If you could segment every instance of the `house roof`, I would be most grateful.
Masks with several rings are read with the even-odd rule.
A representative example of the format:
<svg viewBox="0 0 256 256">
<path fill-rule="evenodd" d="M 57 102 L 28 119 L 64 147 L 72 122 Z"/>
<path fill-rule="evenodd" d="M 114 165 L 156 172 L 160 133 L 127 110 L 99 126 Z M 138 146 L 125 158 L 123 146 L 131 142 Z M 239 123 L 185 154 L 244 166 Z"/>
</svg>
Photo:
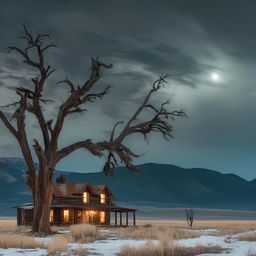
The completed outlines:
<svg viewBox="0 0 256 256">
<path fill-rule="evenodd" d="M 133 212 L 138 210 L 129 208 L 121 207 L 113 204 L 109 205 L 92 205 L 94 206 L 87 205 L 83 205 L 75 206 L 70 204 L 56 203 L 51 205 L 51 208 L 72 208 L 88 210 L 101 210 L 108 211 L 129 212 Z M 28 204 L 23 204 L 14 206 L 14 208 L 28 209 L 32 209 L 34 208 L 33 203 L 26 203 Z"/>
<path fill-rule="evenodd" d="M 73 183 L 69 182 L 67 183 L 53 183 L 53 195 L 56 197 L 75 197 L 80 196 L 83 192 L 88 191 L 90 191 L 92 194 L 100 196 L 100 192 L 101 194 L 104 190 L 105 191 L 113 198 L 110 199 L 114 200 L 115 199 L 112 193 L 107 186 L 108 185 L 92 185 L 88 183 Z"/>
</svg>

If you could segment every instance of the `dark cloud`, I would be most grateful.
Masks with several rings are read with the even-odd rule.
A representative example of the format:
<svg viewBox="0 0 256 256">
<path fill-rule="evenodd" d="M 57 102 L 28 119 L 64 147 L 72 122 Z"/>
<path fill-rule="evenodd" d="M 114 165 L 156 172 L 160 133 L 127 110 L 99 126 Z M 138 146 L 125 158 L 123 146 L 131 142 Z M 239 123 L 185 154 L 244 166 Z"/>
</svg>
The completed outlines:
<svg viewBox="0 0 256 256">
<path fill-rule="evenodd" d="M 105 62 L 114 64 L 114 68 L 106 71 L 94 90 L 100 91 L 109 84 L 113 86 L 109 95 L 97 103 L 87 105 L 88 111 L 83 117 L 73 116 L 63 131 L 63 145 L 90 134 L 95 139 L 105 138 L 115 121 L 126 119 L 135 111 L 153 82 L 162 73 L 169 73 L 169 84 L 163 91 L 152 98 L 153 104 L 158 105 L 167 99 L 171 99 L 170 109 L 185 109 L 189 118 L 175 123 L 175 139 L 171 144 L 163 142 L 159 136 L 153 136 L 150 140 L 154 146 L 145 147 L 136 136 L 126 141 L 139 152 L 147 152 L 140 161 L 173 163 L 188 167 L 197 166 L 219 169 L 225 172 L 233 171 L 248 178 L 254 177 L 254 154 L 256 121 L 254 108 L 256 97 L 255 83 L 256 49 L 256 34 L 254 33 L 256 1 L 211 0 L 207 1 L 161 0 L 121 1 L 117 0 L 103 1 L 70 1 L 66 0 L 48 1 L 27 0 L 22 2 L 17 0 L 12 1 L 2 0 L 0 11 L 1 47 L 21 43 L 17 36 L 21 34 L 20 24 L 25 23 L 35 32 L 50 33 L 51 39 L 59 46 L 47 55 L 48 63 L 57 68 L 55 75 L 51 78 L 45 91 L 46 97 L 54 98 L 56 103 L 44 107 L 49 117 L 55 115 L 57 107 L 67 96 L 68 88 L 56 85 L 56 81 L 68 77 L 76 84 L 82 84 L 90 73 L 90 58 L 98 56 Z M 1 102 L 13 97 L 11 93 L 4 86 L 22 84 L 29 86 L 29 78 L 35 75 L 33 70 L 29 69 L 13 54 L 7 56 L 4 49 L 0 59 L 0 72 Z M 86 169 L 80 160 L 85 152 L 79 152 L 60 164 L 60 168 L 86 171 L 100 168 L 101 162 L 86 154 Z M 222 78 L 217 84 L 210 79 L 211 72 L 219 72 Z M 36 125 L 30 120 L 31 128 Z M 37 134 L 32 132 L 31 137 Z M 4 148 L 0 152 L 4 154 Z"/>
</svg>

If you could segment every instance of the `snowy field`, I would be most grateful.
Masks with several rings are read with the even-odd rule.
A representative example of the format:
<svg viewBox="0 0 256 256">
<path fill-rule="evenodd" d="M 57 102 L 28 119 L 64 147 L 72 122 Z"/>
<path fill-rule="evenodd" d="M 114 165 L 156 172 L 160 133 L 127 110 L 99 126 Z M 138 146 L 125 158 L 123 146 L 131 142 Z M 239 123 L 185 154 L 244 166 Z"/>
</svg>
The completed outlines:
<svg viewBox="0 0 256 256">
<path fill-rule="evenodd" d="M 185 232 L 194 232 L 200 236 L 198 237 L 174 240 L 174 244 L 180 246 L 193 248 L 200 245 L 205 247 L 220 246 L 225 250 L 220 253 L 208 254 L 200 254 L 206 256 L 220 255 L 235 256 L 256 256 L 256 241 L 239 241 L 237 237 L 247 234 L 256 234 L 256 229 L 254 230 L 232 234 L 226 234 L 222 235 L 221 230 L 214 228 L 197 229 L 193 230 L 185 228 L 176 228 Z M 121 247 L 124 245 L 129 245 L 133 247 L 143 246 L 148 241 L 141 239 L 122 239 L 118 237 L 115 229 L 101 229 L 100 232 L 109 235 L 104 239 L 86 243 L 68 243 L 69 252 L 74 251 L 77 249 L 81 248 L 86 250 L 86 256 L 104 255 L 107 256 L 116 256 L 120 254 Z M 47 249 L 26 249 L 12 248 L 4 249 L 0 248 L 0 256 L 25 256 L 23 255 L 32 256 L 39 256 L 48 255 Z M 46 244 L 57 235 L 42 238 L 36 236 L 36 240 Z M 69 234 L 69 230 L 58 231 L 57 236 L 64 236 Z M 159 241 L 153 239 L 153 244 L 159 244 Z M 63 252 L 57 255 L 70 255 L 65 252 Z M 71 255 L 76 255 L 75 253 Z"/>
</svg>

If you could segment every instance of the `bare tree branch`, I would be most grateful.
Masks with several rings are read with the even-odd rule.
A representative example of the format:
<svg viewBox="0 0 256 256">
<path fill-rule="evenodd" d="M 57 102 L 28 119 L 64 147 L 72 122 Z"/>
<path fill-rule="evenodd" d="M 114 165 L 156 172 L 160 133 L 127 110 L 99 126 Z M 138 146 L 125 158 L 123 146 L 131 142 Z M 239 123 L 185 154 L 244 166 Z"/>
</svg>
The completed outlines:
<svg viewBox="0 0 256 256">
<path fill-rule="evenodd" d="M 107 93 L 108 89 L 97 95 L 93 95 L 89 96 L 87 94 L 99 79 L 103 69 L 106 68 L 112 68 L 112 64 L 106 64 L 98 60 L 98 58 L 94 59 L 92 58 L 90 79 L 85 82 L 82 87 L 72 91 L 70 95 L 65 102 L 61 105 L 54 128 L 53 129 L 53 134 L 51 142 L 51 147 L 53 148 L 57 148 L 57 142 L 63 126 L 64 121 L 67 115 L 71 113 L 78 112 L 82 112 L 79 110 L 81 110 L 78 106 L 93 98 L 98 97 L 100 98 Z M 73 110 L 77 108 L 77 110 Z"/>
<path fill-rule="evenodd" d="M 44 86 L 45 82 L 50 75 L 56 70 L 52 69 L 50 65 L 45 65 L 45 62 L 43 52 L 52 47 L 56 46 L 52 44 L 45 45 L 44 42 L 45 39 L 49 38 L 49 36 L 44 34 L 39 34 L 35 36 L 30 32 L 27 29 L 25 25 L 23 25 L 23 30 L 24 34 L 21 38 L 25 39 L 28 45 L 23 49 L 14 46 L 8 47 L 9 52 L 14 51 L 18 52 L 24 59 L 24 62 L 30 66 L 35 67 L 39 71 L 39 75 L 31 79 L 34 85 L 33 91 L 22 87 L 16 88 L 17 94 L 31 100 L 30 104 L 27 101 L 26 110 L 27 110 L 35 115 L 41 128 L 42 133 L 44 139 L 45 151 L 49 151 L 50 139 L 46 121 L 41 107 L 39 102 L 46 103 L 51 101 L 42 98 L 42 93 Z M 32 48 L 36 50 L 38 61 L 34 60 L 30 57 L 29 52 Z"/>
<path fill-rule="evenodd" d="M 70 88 L 70 92 L 72 93 L 76 90 L 74 84 L 67 78 L 64 80 L 60 80 L 62 81 L 57 82 L 57 84 L 63 84 L 63 83 L 68 85 Z"/>
<path fill-rule="evenodd" d="M 121 121 L 116 122 L 112 130 L 110 138 L 110 142 L 113 142 L 115 134 L 116 127 L 121 124 L 123 124 L 124 121 L 123 120 Z"/>
<path fill-rule="evenodd" d="M 1 110 L 0 112 L 0 118 L 4 124 L 8 129 L 14 136 L 14 137 L 18 138 L 18 133 L 14 127 L 12 125 L 5 115 Z"/>
</svg>

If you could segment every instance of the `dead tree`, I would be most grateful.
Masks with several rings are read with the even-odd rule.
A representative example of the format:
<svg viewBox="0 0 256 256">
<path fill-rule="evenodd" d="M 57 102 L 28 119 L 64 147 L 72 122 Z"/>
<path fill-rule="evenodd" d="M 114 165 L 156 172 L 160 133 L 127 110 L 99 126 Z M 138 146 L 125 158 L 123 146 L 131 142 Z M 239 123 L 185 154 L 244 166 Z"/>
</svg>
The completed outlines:
<svg viewBox="0 0 256 256">
<path fill-rule="evenodd" d="M 132 171 L 139 172 L 139 170 L 133 163 L 133 158 L 140 157 L 124 144 L 125 138 L 130 135 L 136 133 L 142 134 L 145 139 L 150 132 L 158 132 L 162 134 L 165 139 L 172 138 L 173 126 L 168 122 L 176 117 L 185 117 L 184 111 L 167 111 L 166 106 L 168 102 L 163 103 L 159 108 L 149 103 L 151 95 L 161 89 L 166 83 L 166 75 L 161 75 L 152 85 L 142 104 L 140 105 L 135 113 L 127 122 L 121 121 L 116 122 L 110 135 L 110 138 L 103 141 L 95 142 L 88 138 L 86 138 L 62 148 L 59 147 L 60 134 L 67 117 L 71 115 L 80 114 L 86 111 L 84 107 L 86 103 L 95 101 L 102 98 L 108 93 L 110 88 L 108 87 L 96 93 L 92 93 L 91 90 L 96 84 L 102 76 L 103 70 L 112 68 L 112 64 L 106 64 L 102 62 L 97 58 L 91 58 L 91 69 L 89 77 L 81 86 L 77 86 L 67 78 L 57 83 L 66 86 L 69 90 L 69 95 L 63 102 L 59 108 L 55 119 L 48 120 L 43 110 L 43 105 L 52 103 L 49 99 L 44 99 L 44 90 L 47 79 L 56 71 L 46 61 L 46 52 L 57 45 L 49 43 L 49 35 L 43 34 L 34 35 L 23 25 L 23 34 L 22 38 L 27 45 L 23 48 L 12 46 L 8 47 L 9 52 L 15 52 L 22 57 L 24 63 L 35 69 L 36 75 L 31 78 L 31 85 L 29 89 L 23 86 L 15 88 L 19 101 L 11 103 L 6 106 L 14 108 L 12 117 L 9 119 L 7 115 L 2 111 L 0 111 L 0 118 L 4 124 L 16 139 L 17 139 L 27 166 L 26 179 L 27 187 L 32 191 L 34 207 L 32 232 L 46 233 L 50 232 L 49 216 L 53 190 L 52 181 L 53 174 L 56 164 L 65 157 L 79 149 L 84 149 L 89 151 L 92 155 L 100 157 L 106 155 L 106 162 L 103 169 L 106 175 L 112 175 L 115 167 L 120 163 L 124 165 Z M 34 163 L 26 128 L 26 113 L 32 114 L 36 119 L 40 128 L 43 144 L 38 137 L 33 140 L 32 147 L 36 155 L 39 166 L 37 169 Z M 148 120 L 137 122 L 138 118 L 146 108 L 152 111 L 152 117 Z M 116 128 L 122 124 L 124 126 L 119 133 Z"/>
<path fill-rule="evenodd" d="M 190 228 L 193 229 L 194 215 L 194 210 L 190 208 L 191 209 L 185 209 L 186 213 L 186 220 Z"/>
</svg>

